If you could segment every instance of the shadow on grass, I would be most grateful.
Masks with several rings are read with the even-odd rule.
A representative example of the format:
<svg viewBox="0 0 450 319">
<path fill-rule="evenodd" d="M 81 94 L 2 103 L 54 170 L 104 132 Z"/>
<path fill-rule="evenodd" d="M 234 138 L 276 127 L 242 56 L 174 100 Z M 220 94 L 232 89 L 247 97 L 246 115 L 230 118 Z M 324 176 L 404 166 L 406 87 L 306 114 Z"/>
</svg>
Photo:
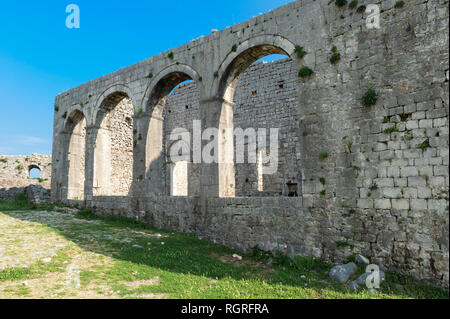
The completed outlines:
<svg viewBox="0 0 450 319">
<path fill-rule="evenodd" d="M 94 215 L 88 210 L 81 210 L 76 218 L 87 220 L 97 220 L 103 223 L 76 226 L 70 228 L 41 223 L 46 226 L 54 229 L 68 240 L 75 243 L 84 250 L 107 256 L 111 256 L 126 263 L 111 270 L 110 275 L 129 281 L 149 278 L 137 278 L 131 274 L 130 262 L 136 267 L 147 266 L 178 274 L 203 276 L 213 280 L 218 279 L 231 278 L 235 280 L 254 280 L 272 285 L 279 285 L 309 289 L 314 289 L 318 298 L 335 294 L 339 297 L 354 298 L 370 298 L 365 289 L 358 292 L 351 291 L 344 285 L 331 280 L 328 276 L 332 264 L 315 259 L 306 257 L 290 258 L 282 255 L 275 257 L 257 249 L 251 254 L 243 254 L 235 250 L 200 239 L 193 235 L 180 233 L 164 230 L 159 230 L 132 219 Z M 390 298 L 449 298 L 448 291 L 420 282 L 399 274 L 388 272 L 382 286 L 382 295 L 376 295 L 372 297 Z M 116 232 L 120 229 L 134 235 L 131 242 L 125 242 L 103 238 L 99 239 L 89 232 L 86 227 L 91 231 L 105 232 L 109 234 Z M 230 256 L 236 253 L 244 257 L 243 262 L 225 261 L 219 257 Z M 136 235 L 143 230 L 161 234 L 161 238 L 141 235 Z M 3 212 L 11 217 L 29 221 L 16 212 Z M 151 250 L 146 249 L 151 242 Z M 271 265 L 267 265 L 269 260 L 273 261 Z"/>
</svg>

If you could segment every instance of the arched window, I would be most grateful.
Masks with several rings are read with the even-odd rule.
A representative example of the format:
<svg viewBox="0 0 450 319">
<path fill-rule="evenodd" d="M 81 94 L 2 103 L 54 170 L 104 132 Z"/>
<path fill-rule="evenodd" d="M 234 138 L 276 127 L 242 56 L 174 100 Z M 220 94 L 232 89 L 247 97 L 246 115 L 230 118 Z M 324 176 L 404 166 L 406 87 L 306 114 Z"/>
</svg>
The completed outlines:
<svg viewBox="0 0 450 319">
<path fill-rule="evenodd" d="M 33 165 L 29 167 L 29 178 L 32 179 L 40 179 L 41 177 L 41 171 L 39 167 Z"/>
<path fill-rule="evenodd" d="M 284 49 L 271 44 L 262 44 L 246 49 L 237 55 L 229 64 L 225 70 L 220 83 L 219 94 L 222 94 L 225 101 L 232 102 L 233 108 L 224 114 L 231 114 L 233 127 L 235 131 L 239 128 L 246 132 L 256 132 L 256 135 L 260 135 L 260 128 L 265 131 L 266 140 L 260 143 L 260 139 L 256 137 L 252 138 L 245 136 L 247 141 L 258 141 L 256 146 L 246 142 L 245 149 L 247 158 L 241 163 L 236 161 L 234 167 L 236 188 L 235 189 L 235 196 L 242 196 L 262 195 L 268 196 L 279 195 L 283 193 L 285 179 L 295 180 L 300 169 L 297 165 L 297 152 L 299 139 L 297 135 L 299 122 L 298 116 L 298 72 L 294 61 Z M 266 153 L 270 160 L 277 159 L 272 164 L 274 168 L 271 173 L 262 167 L 268 163 L 261 163 L 262 151 Z M 270 140 L 271 129 L 277 130 L 277 154 L 271 154 Z M 250 160 L 250 150 L 260 150 L 256 155 L 256 163 Z M 237 153 L 235 159 L 239 157 Z"/>
</svg>

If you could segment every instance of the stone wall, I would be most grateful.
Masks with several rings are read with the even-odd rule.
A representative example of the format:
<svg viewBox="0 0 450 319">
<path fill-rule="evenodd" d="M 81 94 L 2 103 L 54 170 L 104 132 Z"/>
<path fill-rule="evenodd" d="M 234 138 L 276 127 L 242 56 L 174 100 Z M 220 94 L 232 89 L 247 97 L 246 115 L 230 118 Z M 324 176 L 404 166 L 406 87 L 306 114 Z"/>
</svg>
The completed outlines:
<svg viewBox="0 0 450 319">
<path fill-rule="evenodd" d="M 133 107 L 130 100 L 125 97 L 111 112 L 107 125 L 111 133 L 111 175 L 112 195 L 119 196 L 124 195 L 128 195 L 132 183 L 133 163 Z"/>
<path fill-rule="evenodd" d="M 52 197 L 54 201 L 68 201 L 59 190 L 65 187 L 66 159 L 61 151 L 65 146 L 63 113 L 81 109 L 87 121 L 85 203 L 100 212 L 135 216 L 157 226 L 194 232 L 230 246 L 247 249 L 256 243 L 266 249 L 281 245 L 285 251 L 340 259 L 351 253 L 362 252 L 386 266 L 448 287 L 449 92 L 449 10 L 447 0 L 406 0 L 403 7 L 395 6 L 396 1 L 359 1 L 359 5 L 377 4 L 380 9 L 380 28 L 367 28 L 367 14 L 345 6 L 340 9 L 330 0 L 299 0 L 268 13 L 197 40 L 87 83 L 57 96 L 54 129 Z M 236 166 L 231 163 L 202 163 L 199 168 L 198 189 L 187 193 L 198 197 L 167 197 L 166 140 L 169 129 L 198 115 L 202 122 L 202 128 L 217 127 L 219 132 L 234 125 L 275 124 L 286 130 L 280 136 L 282 151 L 279 175 L 268 183 L 277 193 L 282 185 L 299 183 L 302 198 L 273 197 L 223 198 L 242 194 L 255 196 L 255 166 Z M 112 96 L 129 97 L 133 104 L 136 136 L 133 152 L 133 179 L 129 197 L 98 198 L 92 192 L 95 142 L 90 139 L 103 103 Z M 251 64 L 269 54 L 286 54 L 290 60 L 264 66 Z M 179 83 L 193 79 L 198 93 L 186 86 L 170 100 L 170 93 Z M 219 157 L 223 159 L 234 143 L 222 135 L 216 144 L 222 146 Z M 313 71 L 311 75 L 294 79 L 294 75 L 305 65 Z M 363 97 L 372 91 L 377 102 L 364 106 Z M 338 52 L 341 58 L 333 64 L 330 57 Z M 297 54 L 300 45 L 306 53 L 302 58 Z M 278 86 L 281 79 L 285 79 L 285 87 Z M 86 101 L 83 107 L 78 106 L 79 100 Z M 297 95 L 297 103 L 289 100 Z"/>
<path fill-rule="evenodd" d="M 212 198 L 207 201 L 208 213 L 202 213 L 198 210 L 199 198 L 191 197 L 149 197 L 141 199 L 137 202 L 128 197 L 104 197 L 95 199 L 90 205 L 96 213 L 126 217 L 136 219 L 159 228 L 194 233 L 211 241 L 248 252 L 257 245 L 263 250 L 305 256 L 313 256 L 336 262 L 343 262 L 350 256 L 358 253 L 370 257 L 372 261 L 386 268 L 416 277 L 448 288 L 448 258 L 446 254 L 449 234 L 448 213 L 443 207 L 449 203 L 445 200 L 429 200 L 429 204 L 436 208 L 419 210 L 386 209 L 382 210 L 374 209 L 353 210 L 345 207 L 337 208 L 317 208 L 313 200 L 306 198 L 268 197 L 240 198 Z"/>
<path fill-rule="evenodd" d="M 18 156 L 0 155 L 0 199 L 12 200 L 18 193 L 23 193 L 28 185 L 40 185 L 45 188 L 50 189 L 51 177 L 51 166 L 52 161 L 51 156 L 47 155 L 32 154 L 28 156 Z M 40 171 L 40 180 L 36 179 L 31 179 L 28 172 L 33 168 L 38 168 Z"/>
</svg>

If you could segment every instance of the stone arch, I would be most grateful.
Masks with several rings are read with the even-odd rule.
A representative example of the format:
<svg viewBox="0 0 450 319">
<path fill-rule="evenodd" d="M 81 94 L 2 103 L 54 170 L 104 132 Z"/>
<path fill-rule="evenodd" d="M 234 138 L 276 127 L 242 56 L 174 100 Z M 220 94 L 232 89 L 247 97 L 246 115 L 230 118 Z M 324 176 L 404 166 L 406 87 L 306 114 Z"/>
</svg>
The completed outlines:
<svg viewBox="0 0 450 319">
<path fill-rule="evenodd" d="M 145 92 L 142 104 L 144 107 L 143 111 L 150 113 L 153 116 L 161 116 L 167 97 L 176 86 L 184 81 L 191 80 L 195 81 L 199 89 L 203 87 L 200 80 L 200 75 L 190 66 L 183 64 L 174 64 L 160 71 L 150 82 Z"/>
<path fill-rule="evenodd" d="M 84 200 L 85 169 L 86 127 L 86 118 L 84 112 L 78 109 L 74 109 L 66 119 L 64 129 L 68 137 L 67 146 L 64 163 L 67 165 L 67 182 L 66 180 L 67 189 L 66 198 L 70 200 Z"/>
<path fill-rule="evenodd" d="M 131 90 L 128 86 L 121 84 L 116 84 L 111 86 L 107 89 L 101 94 L 99 96 L 96 100 L 93 110 L 92 119 L 92 124 L 96 125 L 100 121 L 102 120 L 102 116 L 105 116 L 104 109 L 105 111 L 105 105 L 107 104 L 114 105 L 115 101 L 117 105 L 123 98 L 127 98 L 131 100 L 133 107 L 133 111 L 136 112 L 134 100 L 133 95 Z"/>
<path fill-rule="evenodd" d="M 92 137 L 91 141 L 93 148 L 93 169 L 92 188 L 94 196 L 123 196 L 128 195 L 131 187 L 133 175 L 133 139 L 134 116 L 135 108 L 131 96 L 130 90 L 125 85 L 114 85 L 106 90 L 97 100 L 92 128 Z"/>
<path fill-rule="evenodd" d="M 173 89 L 183 82 L 190 80 L 194 81 L 201 93 L 203 88 L 201 83 L 199 74 L 190 66 L 182 64 L 178 64 L 169 66 L 158 73 L 150 82 L 143 99 L 144 111 L 138 120 L 138 131 L 143 133 L 143 142 L 138 144 L 138 150 L 139 156 L 145 158 L 145 167 L 138 168 L 140 172 L 146 171 L 144 174 L 137 172 L 137 176 L 145 177 L 147 182 L 146 187 L 146 193 L 159 194 L 159 195 L 167 193 L 167 185 L 165 175 L 165 156 L 163 131 L 164 133 L 163 112 L 167 99 Z"/>
<path fill-rule="evenodd" d="M 295 45 L 290 41 L 284 37 L 272 35 L 263 35 L 247 39 L 239 45 L 234 52 L 230 52 L 220 65 L 218 72 L 219 76 L 214 82 L 212 88 L 212 92 L 216 92 L 218 98 L 217 112 L 219 115 L 217 118 L 218 123 L 216 124 L 219 129 L 219 136 L 222 132 L 233 131 L 234 127 L 233 119 L 234 117 L 234 100 L 235 90 L 240 79 L 244 72 L 256 61 L 268 55 L 277 54 L 285 55 L 295 61 L 294 53 L 295 49 Z M 229 159 L 234 152 L 233 138 L 219 138 L 221 145 L 219 145 L 219 164 L 217 168 L 217 177 L 215 178 L 218 182 L 219 196 L 224 197 L 234 197 L 236 193 L 236 186 L 235 165 L 233 161 Z"/>
<path fill-rule="evenodd" d="M 214 82 L 215 91 L 218 91 L 218 96 L 231 103 L 232 103 L 235 89 L 240 77 L 251 64 L 260 59 L 266 56 L 274 54 L 279 54 L 294 58 L 295 45 L 290 41 L 284 37 L 273 35 L 263 35 L 248 39 L 241 43 L 237 48 L 235 52 L 230 52 L 221 64 L 218 73 L 221 75 L 219 79 Z"/>
</svg>

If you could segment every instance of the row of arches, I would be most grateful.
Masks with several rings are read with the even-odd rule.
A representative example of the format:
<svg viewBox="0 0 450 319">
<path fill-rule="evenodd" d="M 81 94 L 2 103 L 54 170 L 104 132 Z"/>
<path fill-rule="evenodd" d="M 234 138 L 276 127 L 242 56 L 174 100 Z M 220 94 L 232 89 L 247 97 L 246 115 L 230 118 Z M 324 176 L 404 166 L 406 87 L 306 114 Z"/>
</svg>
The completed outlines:
<svg viewBox="0 0 450 319">
<path fill-rule="evenodd" d="M 86 195 L 99 196 L 137 196 L 150 194 L 179 196 L 198 195 L 205 192 L 215 196 L 235 196 L 235 166 L 229 163 L 197 164 L 192 163 L 193 152 L 199 151 L 191 148 L 189 143 L 181 140 L 170 144 L 166 138 L 175 124 L 166 122 L 172 110 L 165 108 L 172 92 L 181 85 L 188 83 L 199 92 L 198 108 L 189 110 L 193 120 L 200 120 L 204 128 L 213 122 L 220 132 L 223 128 L 233 128 L 234 101 L 236 88 L 242 75 L 250 66 L 264 57 L 275 55 L 293 60 L 292 55 L 295 47 L 289 42 L 283 41 L 284 45 L 278 46 L 274 43 L 251 46 L 248 41 L 242 44 L 238 50 L 229 54 L 219 69 L 222 76 L 212 84 L 211 91 L 219 93 L 212 98 L 200 98 L 206 90 L 198 75 L 191 67 L 181 64 L 173 65 L 156 75 L 144 96 L 144 109 L 138 110 L 132 100 L 130 92 L 125 86 L 113 86 L 98 98 L 96 118 L 88 125 L 85 116 L 81 110 L 75 110 L 69 116 L 65 126 L 65 133 L 68 137 L 65 154 L 67 169 L 67 199 L 83 199 Z M 262 148 L 258 153 L 258 161 L 255 166 L 256 184 L 257 191 L 263 192 L 266 178 L 263 173 L 261 157 Z M 234 151 L 234 141 L 220 141 L 222 154 L 218 154 L 219 160 Z M 174 162 L 169 155 L 173 148 L 182 150 L 178 160 Z M 218 117 L 211 119 L 211 114 Z"/>
</svg>

